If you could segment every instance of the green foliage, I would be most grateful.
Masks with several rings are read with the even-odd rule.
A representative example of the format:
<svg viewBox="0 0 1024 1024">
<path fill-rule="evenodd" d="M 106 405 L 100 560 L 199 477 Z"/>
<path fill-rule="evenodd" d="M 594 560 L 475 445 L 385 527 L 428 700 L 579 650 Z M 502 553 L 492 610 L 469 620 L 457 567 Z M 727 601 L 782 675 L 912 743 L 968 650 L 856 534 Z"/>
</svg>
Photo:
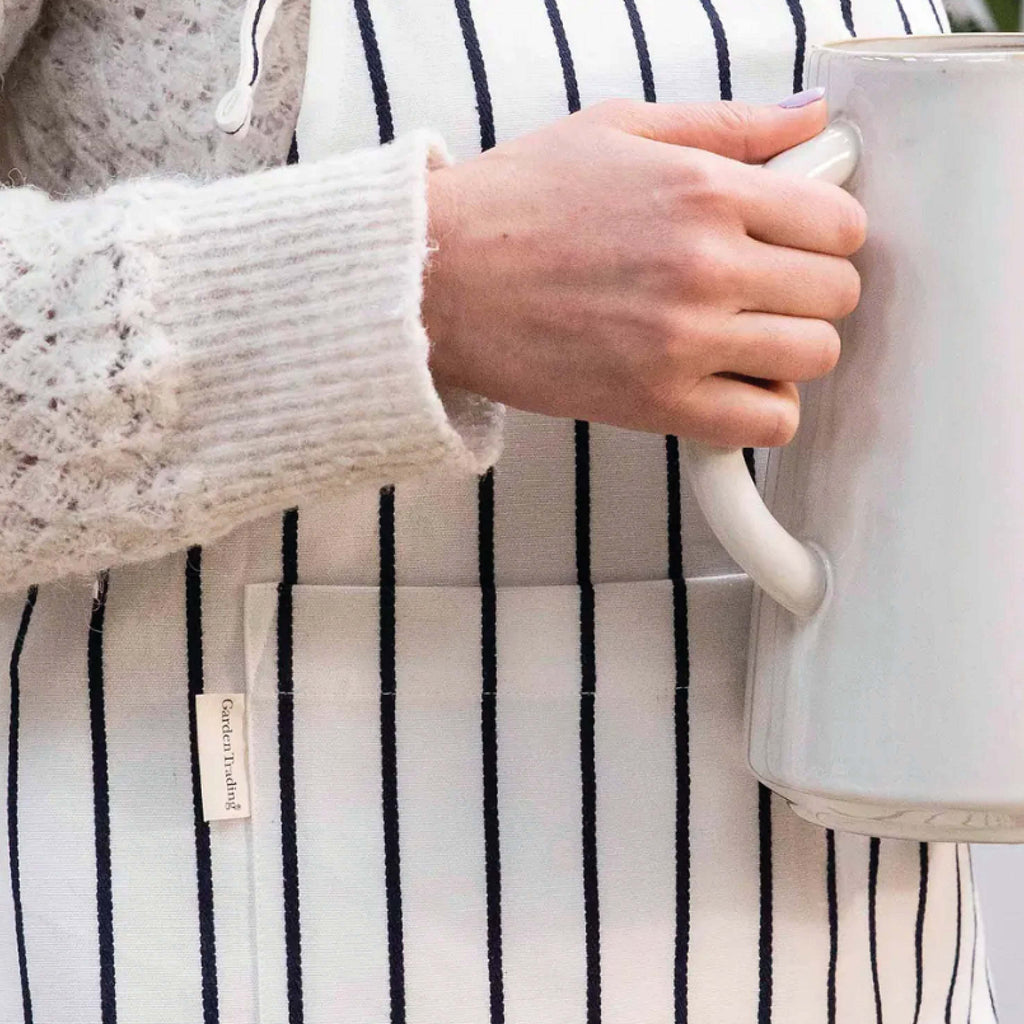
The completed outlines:
<svg viewBox="0 0 1024 1024">
<path fill-rule="evenodd" d="M 980 0 L 989 9 L 995 22 L 995 28 L 1000 31 L 1017 32 L 1021 27 L 1021 0 Z M 954 31 L 965 32 L 985 30 L 992 30 L 993 26 L 979 24 L 978 19 L 957 10 L 961 5 L 950 0 L 950 20 Z"/>
<path fill-rule="evenodd" d="M 992 12 L 998 27 L 1002 31 L 1016 31 L 1020 26 L 1021 11 L 1020 6 L 1020 0 L 986 0 L 988 6 Z"/>
</svg>

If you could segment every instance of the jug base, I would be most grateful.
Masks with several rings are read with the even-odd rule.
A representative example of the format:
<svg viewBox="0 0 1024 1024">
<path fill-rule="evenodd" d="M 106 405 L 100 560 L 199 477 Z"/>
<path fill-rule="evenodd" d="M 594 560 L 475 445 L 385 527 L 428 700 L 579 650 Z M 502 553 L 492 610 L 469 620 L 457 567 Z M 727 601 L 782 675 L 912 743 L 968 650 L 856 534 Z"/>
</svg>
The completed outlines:
<svg viewBox="0 0 1024 1024">
<path fill-rule="evenodd" d="M 1024 814 L 995 809 L 974 809 L 943 806 L 926 806 L 900 807 L 895 805 L 829 797 L 806 793 L 773 784 L 769 787 L 783 797 L 798 816 L 821 827 L 876 837 L 893 838 L 931 842 L 958 842 L 1024 844 Z"/>
</svg>

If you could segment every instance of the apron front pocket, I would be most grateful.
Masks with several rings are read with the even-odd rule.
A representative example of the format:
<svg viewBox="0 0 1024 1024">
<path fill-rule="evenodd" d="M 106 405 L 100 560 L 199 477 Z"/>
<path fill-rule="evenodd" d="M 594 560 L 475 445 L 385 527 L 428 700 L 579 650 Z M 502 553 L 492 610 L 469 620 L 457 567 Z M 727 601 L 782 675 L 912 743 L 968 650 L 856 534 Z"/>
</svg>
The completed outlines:
<svg viewBox="0 0 1024 1024">
<path fill-rule="evenodd" d="M 577 587 L 500 587 L 491 606 L 476 587 L 398 587 L 391 602 L 369 587 L 255 585 L 246 590 L 246 653 L 253 808 L 252 831 L 261 1021 L 289 1020 L 300 1002 L 305 1024 L 385 1024 L 399 1003 L 409 1024 L 485 1024 L 498 1000 L 509 1024 L 582 1024 L 599 985 L 603 1020 L 648 1023 L 673 1020 L 679 773 L 691 796 L 753 789 L 740 749 L 749 588 L 746 577 L 733 576 L 689 583 L 689 650 L 678 651 L 679 609 L 668 580 L 595 586 L 591 650 Z M 717 829 L 713 823 L 695 846 L 712 872 Z M 696 775 L 687 774 L 694 743 L 706 749 Z M 690 716 L 679 717 L 676 697 L 688 685 Z M 687 730 L 684 761 L 680 762 L 680 722 Z M 702 955 L 721 955 L 713 939 Z"/>
</svg>

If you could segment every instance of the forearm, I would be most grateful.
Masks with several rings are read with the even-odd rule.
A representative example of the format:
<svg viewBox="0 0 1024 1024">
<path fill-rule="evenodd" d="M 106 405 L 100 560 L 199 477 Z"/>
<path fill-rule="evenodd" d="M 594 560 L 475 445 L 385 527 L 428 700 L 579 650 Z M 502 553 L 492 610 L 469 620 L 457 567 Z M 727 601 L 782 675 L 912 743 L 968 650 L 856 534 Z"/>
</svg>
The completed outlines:
<svg viewBox="0 0 1024 1024">
<path fill-rule="evenodd" d="M 427 370 L 427 339 L 418 314 L 427 249 L 425 184 L 429 137 L 416 135 L 382 149 L 205 184 L 163 180 L 131 181 L 89 199 L 58 203 L 23 188 L 0 193 L 0 577 L 7 588 L 159 555 L 224 534 L 241 522 L 350 484 L 384 484 L 433 467 L 478 473 L 497 457 L 498 407 L 453 391 L 443 404 Z"/>
</svg>

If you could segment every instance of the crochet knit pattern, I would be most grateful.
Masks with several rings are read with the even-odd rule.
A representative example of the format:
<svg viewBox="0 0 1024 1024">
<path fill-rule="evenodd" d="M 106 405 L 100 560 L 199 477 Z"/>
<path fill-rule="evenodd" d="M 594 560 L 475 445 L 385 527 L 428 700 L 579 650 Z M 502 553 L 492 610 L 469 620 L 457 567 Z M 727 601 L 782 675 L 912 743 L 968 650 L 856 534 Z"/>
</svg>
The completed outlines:
<svg viewBox="0 0 1024 1024">
<path fill-rule="evenodd" d="M 298 111 L 308 32 L 308 3 L 300 0 L 284 3 L 264 51 L 264 64 L 250 132 L 243 143 L 214 129 L 213 112 L 220 95 L 232 84 L 237 65 L 237 33 L 243 2 L 230 0 L 47 0 L 37 23 L 29 33 L 3 84 L 3 120 L 17 182 L 23 178 L 54 194 L 77 194 L 105 187 L 117 179 L 158 172 L 218 177 L 284 163 Z M 41 0 L 3 0 L 6 13 L 3 42 L 6 47 L 9 33 L 24 33 Z"/>
</svg>

